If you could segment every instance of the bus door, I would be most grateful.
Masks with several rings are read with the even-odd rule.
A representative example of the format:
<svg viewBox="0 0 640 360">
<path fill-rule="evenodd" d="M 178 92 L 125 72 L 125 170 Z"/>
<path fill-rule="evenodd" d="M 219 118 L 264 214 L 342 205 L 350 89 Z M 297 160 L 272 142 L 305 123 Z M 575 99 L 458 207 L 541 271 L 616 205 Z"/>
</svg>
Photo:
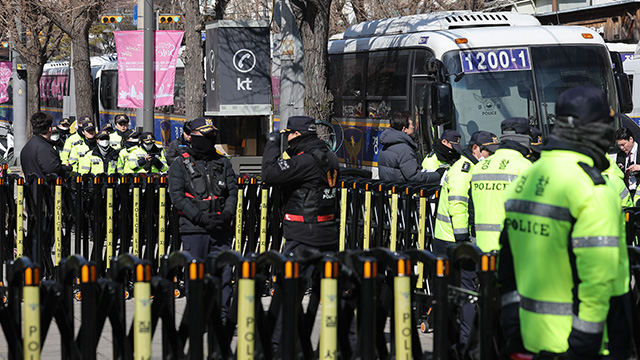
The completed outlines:
<svg viewBox="0 0 640 360">
<path fill-rule="evenodd" d="M 438 136 L 436 128 L 432 126 L 431 120 L 429 114 L 430 105 L 431 100 L 430 91 L 432 80 L 429 80 L 426 75 L 412 76 L 412 95 L 410 109 L 415 128 L 416 134 L 415 139 L 418 144 L 419 149 L 419 153 L 422 158 L 428 154 L 431 150 L 434 139 Z"/>
</svg>

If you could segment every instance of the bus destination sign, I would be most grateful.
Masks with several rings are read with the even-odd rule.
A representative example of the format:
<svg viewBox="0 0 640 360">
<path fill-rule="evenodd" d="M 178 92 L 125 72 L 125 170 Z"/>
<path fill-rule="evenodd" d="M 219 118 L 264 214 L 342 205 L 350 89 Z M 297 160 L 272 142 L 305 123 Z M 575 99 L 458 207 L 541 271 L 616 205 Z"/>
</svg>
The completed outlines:
<svg viewBox="0 0 640 360">
<path fill-rule="evenodd" d="M 460 52 L 461 63 L 464 73 L 474 73 L 502 71 L 531 70 L 531 64 L 527 48 L 511 48 L 509 49 L 494 49 L 482 51 L 464 51 Z"/>
</svg>

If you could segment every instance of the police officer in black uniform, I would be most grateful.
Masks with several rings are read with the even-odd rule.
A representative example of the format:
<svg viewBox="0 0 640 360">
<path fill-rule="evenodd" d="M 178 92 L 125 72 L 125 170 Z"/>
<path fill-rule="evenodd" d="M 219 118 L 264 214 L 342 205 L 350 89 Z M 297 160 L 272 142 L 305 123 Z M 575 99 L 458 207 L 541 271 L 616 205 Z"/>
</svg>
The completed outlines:
<svg viewBox="0 0 640 360">
<path fill-rule="evenodd" d="M 169 170 L 169 191 L 172 202 L 180 213 L 179 228 L 183 249 L 195 257 L 205 260 L 209 253 L 220 251 L 229 250 L 232 242 L 232 220 L 236 209 L 238 189 L 235 174 L 228 159 L 216 151 L 215 147 L 216 135 L 218 130 L 212 123 L 211 119 L 202 117 L 192 121 L 192 146 L 185 151 L 180 158 L 174 161 Z M 223 287 L 222 291 L 223 311 L 222 318 L 226 316 L 231 290 L 231 274 L 230 269 L 225 269 L 223 276 Z"/>
<path fill-rule="evenodd" d="M 321 251 L 338 251 L 338 225 L 337 218 L 338 206 L 336 186 L 338 182 L 338 159 L 329 149 L 325 142 L 317 137 L 315 119 L 305 116 L 295 116 L 288 119 L 287 128 L 281 131 L 287 138 L 289 146 L 284 157 L 281 153 L 281 135 L 275 132 L 270 134 L 264 151 L 262 165 L 262 177 L 266 184 L 280 186 L 284 196 L 284 210 L 283 233 L 286 240 L 283 251 L 286 254 L 293 252 L 298 253 L 308 249 L 315 249 Z M 278 351 L 281 332 L 281 314 L 277 320 L 273 331 L 272 344 L 274 351 Z M 314 268 L 310 266 L 304 266 L 299 270 L 306 278 L 310 278 Z"/>
<path fill-rule="evenodd" d="M 324 251 L 336 251 L 338 238 L 337 214 L 338 206 L 336 186 L 338 182 L 338 159 L 329 149 L 324 141 L 317 137 L 314 118 L 303 116 L 295 116 L 288 119 L 287 127 L 283 132 L 287 135 L 289 147 L 286 152 L 290 159 L 282 159 L 280 149 L 280 134 L 274 133 L 270 134 L 263 154 L 262 169 L 263 180 L 270 185 L 280 185 L 285 195 L 283 234 L 286 240 L 283 252 L 287 253 L 301 247 L 309 247 Z"/>
</svg>

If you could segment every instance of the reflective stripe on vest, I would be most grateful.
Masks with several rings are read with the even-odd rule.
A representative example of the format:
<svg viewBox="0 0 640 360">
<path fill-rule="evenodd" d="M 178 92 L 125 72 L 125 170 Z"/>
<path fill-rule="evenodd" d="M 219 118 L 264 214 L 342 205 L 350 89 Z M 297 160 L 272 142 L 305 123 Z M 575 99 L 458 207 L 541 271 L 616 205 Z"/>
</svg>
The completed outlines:
<svg viewBox="0 0 640 360">
<path fill-rule="evenodd" d="M 568 208 L 567 208 L 530 201 L 509 199 L 505 204 L 505 210 L 508 212 L 513 212 L 544 217 L 560 221 L 565 221 L 570 222 L 573 218 Z"/>
<path fill-rule="evenodd" d="M 502 181 L 511 182 L 518 177 L 516 176 L 518 175 L 506 174 L 501 174 L 497 173 L 499 174 L 474 174 L 471 179 L 472 183 L 474 181 Z"/>
<path fill-rule="evenodd" d="M 439 213 L 436 214 L 436 219 L 447 223 L 451 223 L 451 221 L 450 217 L 443 215 Z"/>
<path fill-rule="evenodd" d="M 598 247 L 619 247 L 619 237 L 604 236 L 590 237 L 586 236 L 584 237 L 576 238 L 572 238 L 572 246 L 575 248 Z"/>
<path fill-rule="evenodd" d="M 572 303 L 565 303 L 553 302 L 541 301 L 535 300 L 521 296 L 520 303 L 520 307 L 525 310 L 539 314 L 558 315 L 572 315 Z"/>
<path fill-rule="evenodd" d="M 574 314 L 573 317 L 572 328 L 576 329 L 583 332 L 591 334 L 595 334 L 602 333 L 605 325 L 605 321 L 599 322 L 591 322 L 583 320 L 579 318 Z"/>
<path fill-rule="evenodd" d="M 467 203 L 469 202 L 469 198 L 465 196 L 448 196 L 448 200 L 449 202 L 454 201 L 461 201 Z"/>
<path fill-rule="evenodd" d="M 284 219 L 289 221 L 296 222 L 305 222 L 304 218 L 305 217 L 301 215 L 285 214 L 285 215 Z M 323 222 L 330 221 L 335 219 L 335 214 L 331 214 L 327 215 L 318 215 L 317 218 L 317 222 Z"/>
<path fill-rule="evenodd" d="M 629 190 L 625 187 L 622 191 L 620 195 L 621 199 L 625 200 L 624 199 L 629 195 Z"/>
<path fill-rule="evenodd" d="M 466 228 L 454 228 L 453 231 L 454 234 L 458 235 L 462 235 L 469 234 L 469 230 Z"/>
<path fill-rule="evenodd" d="M 490 231 L 497 232 L 501 231 L 501 225 L 499 224 L 475 224 L 475 227 L 476 231 Z"/>
</svg>

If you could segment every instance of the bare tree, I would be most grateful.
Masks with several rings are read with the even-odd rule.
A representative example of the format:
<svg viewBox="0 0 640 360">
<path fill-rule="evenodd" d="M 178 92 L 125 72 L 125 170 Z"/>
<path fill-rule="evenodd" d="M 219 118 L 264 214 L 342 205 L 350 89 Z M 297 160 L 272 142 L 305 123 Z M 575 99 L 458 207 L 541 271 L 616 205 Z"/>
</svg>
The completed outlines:
<svg viewBox="0 0 640 360">
<path fill-rule="evenodd" d="M 305 94 L 304 99 L 306 114 L 316 119 L 329 121 L 332 115 L 333 103 L 333 97 L 328 88 L 328 50 L 327 46 L 329 35 L 329 17 L 332 0 L 290 0 L 294 9 L 294 13 L 301 36 L 304 50 L 304 70 L 306 74 Z"/>
<path fill-rule="evenodd" d="M 88 37 L 89 31 L 93 23 L 97 18 L 106 0 L 69 0 L 65 1 L 53 0 L 44 0 L 37 3 L 39 7 L 53 23 L 71 38 L 72 48 L 72 63 L 74 70 L 75 83 L 76 111 L 78 116 L 90 115 L 93 114 L 92 98 L 90 95 L 92 91 L 92 78 L 90 66 L 89 40 Z"/>
<path fill-rule="evenodd" d="M 205 18 L 200 9 L 200 4 L 198 0 L 186 0 L 180 4 L 185 15 L 184 35 L 185 43 L 185 49 L 182 54 L 182 58 L 185 65 L 185 81 L 186 119 L 195 119 L 204 115 L 205 84 L 203 64 L 204 54 L 204 50 L 201 38 L 201 33 L 204 29 Z M 223 18 L 230 0 L 217 0 L 214 9 L 213 20 L 218 20 Z"/>
<path fill-rule="evenodd" d="M 27 68 L 27 118 L 31 117 L 34 113 L 40 110 L 40 82 L 44 65 L 49 58 L 57 49 L 63 36 L 62 32 L 54 26 L 52 22 L 34 7 L 29 0 L 14 0 L 0 3 L 0 27 L 7 30 L 10 41 L 25 63 Z M 26 138 L 30 138 L 32 134 L 31 125 L 28 121 Z"/>
</svg>

